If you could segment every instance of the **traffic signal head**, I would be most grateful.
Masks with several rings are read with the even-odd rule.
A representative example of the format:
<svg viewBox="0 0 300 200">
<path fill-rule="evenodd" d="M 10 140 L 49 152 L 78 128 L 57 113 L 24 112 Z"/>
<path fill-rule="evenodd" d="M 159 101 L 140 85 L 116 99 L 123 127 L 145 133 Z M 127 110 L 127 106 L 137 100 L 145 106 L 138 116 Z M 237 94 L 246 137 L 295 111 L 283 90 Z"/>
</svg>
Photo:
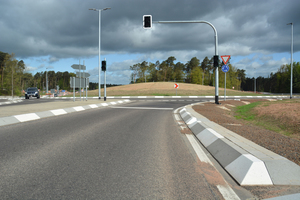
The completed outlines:
<svg viewBox="0 0 300 200">
<path fill-rule="evenodd" d="M 152 15 L 143 15 L 143 28 L 146 29 L 151 29 L 152 27 Z"/>
<path fill-rule="evenodd" d="M 102 61 L 102 71 L 106 71 L 106 61 Z"/>
<path fill-rule="evenodd" d="M 220 56 L 216 55 L 214 57 L 214 64 L 213 65 L 214 67 L 218 67 L 219 65 L 219 57 Z"/>
</svg>

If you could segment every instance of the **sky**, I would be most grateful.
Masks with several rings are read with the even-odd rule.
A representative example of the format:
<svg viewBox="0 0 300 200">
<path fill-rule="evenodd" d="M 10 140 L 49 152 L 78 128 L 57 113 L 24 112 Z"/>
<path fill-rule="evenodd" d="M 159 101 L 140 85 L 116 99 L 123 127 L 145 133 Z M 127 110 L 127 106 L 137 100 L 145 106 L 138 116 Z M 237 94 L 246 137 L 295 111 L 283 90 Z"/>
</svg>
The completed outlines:
<svg viewBox="0 0 300 200">
<path fill-rule="evenodd" d="M 231 55 L 230 63 L 237 68 L 246 70 L 246 77 L 269 76 L 271 72 L 276 73 L 280 66 L 291 62 L 292 25 L 286 25 L 293 22 L 293 62 L 300 62 L 300 0 L 150 0 L 27 0 L 0 0 L 0 51 L 15 55 L 16 59 L 25 61 L 26 72 L 33 74 L 46 71 L 77 72 L 70 67 L 74 64 L 86 64 L 86 72 L 90 74 L 90 82 L 98 82 L 99 11 L 88 10 L 92 8 L 101 9 L 108 8 L 112 9 L 101 11 L 101 60 L 107 59 L 107 83 L 116 84 L 130 84 L 130 66 L 144 61 L 153 62 L 166 60 L 169 56 L 174 56 L 177 62 L 187 63 L 191 58 L 196 57 L 202 61 L 206 56 L 211 59 L 215 54 L 215 34 L 211 26 L 204 23 L 181 23 L 169 24 L 153 23 L 152 29 L 143 29 L 143 15 L 152 15 L 153 21 L 195 21 L 203 20 L 209 22 L 216 28 L 218 37 L 218 55 Z M 105 80 L 101 71 L 101 83 Z"/>
</svg>

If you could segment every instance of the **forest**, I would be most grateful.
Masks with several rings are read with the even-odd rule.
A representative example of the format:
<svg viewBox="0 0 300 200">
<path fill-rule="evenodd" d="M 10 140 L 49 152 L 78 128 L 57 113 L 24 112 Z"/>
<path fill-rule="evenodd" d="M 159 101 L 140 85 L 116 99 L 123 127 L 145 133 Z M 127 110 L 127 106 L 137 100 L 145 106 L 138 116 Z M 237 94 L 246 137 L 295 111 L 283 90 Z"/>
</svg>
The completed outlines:
<svg viewBox="0 0 300 200">
<path fill-rule="evenodd" d="M 199 58 L 194 57 L 186 63 L 176 62 L 176 58 L 172 56 L 161 62 L 159 61 L 153 63 L 144 61 L 133 65 L 129 67 L 131 71 L 130 83 L 155 82 L 162 82 L 166 81 L 190 83 L 195 84 L 214 86 L 215 70 L 213 66 L 213 58 L 209 59 L 207 56 L 200 62 Z M 11 95 L 22 96 L 22 91 L 29 87 L 38 87 L 41 91 L 45 90 L 46 84 L 46 72 L 48 77 L 48 89 L 54 89 L 58 85 L 60 89 L 66 90 L 70 90 L 70 77 L 76 76 L 76 74 L 67 72 L 44 71 L 38 72 L 34 75 L 30 73 L 26 72 L 24 61 L 15 59 L 15 55 L 6 53 L 0 51 L 0 96 L 13 96 Z M 256 91 L 259 92 L 282 93 L 290 93 L 291 64 L 281 65 L 276 73 L 271 73 L 267 78 L 263 77 L 256 77 Z M 227 64 L 230 69 L 226 74 L 226 88 L 245 91 L 254 91 L 254 77 L 252 78 L 246 77 L 246 71 L 243 69 L 238 69 L 232 65 L 231 66 L 230 61 Z M 300 63 L 293 62 L 293 93 L 300 93 Z M 219 67 L 219 83 L 219 87 L 224 87 L 225 75 Z M 94 83 L 90 82 L 89 87 L 90 90 L 98 89 L 98 83 Z M 107 87 L 112 86 L 117 86 L 114 84 L 107 84 Z M 219 61 L 219 66 L 224 64 L 223 62 Z"/>
</svg>

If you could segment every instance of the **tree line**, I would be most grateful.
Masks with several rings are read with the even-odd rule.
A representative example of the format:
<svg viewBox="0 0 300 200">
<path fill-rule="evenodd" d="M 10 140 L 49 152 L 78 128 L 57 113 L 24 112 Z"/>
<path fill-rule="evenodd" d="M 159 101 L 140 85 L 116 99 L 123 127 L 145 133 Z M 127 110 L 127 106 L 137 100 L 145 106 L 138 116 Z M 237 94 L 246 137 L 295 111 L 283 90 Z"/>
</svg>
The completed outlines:
<svg viewBox="0 0 300 200">
<path fill-rule="evenodd" d="M 141 63 L 134 64 L 133 66 L 130 66 L 131 72 L 131 83 L 169 81 L 176 82 L 180 82 L 205 85 L 214 86 L 215 82 L 215 67 L 213 67 L 213 57 L 210 59 L 206 56 L 201 63 L 197 57 L 194 57 L 186 63 L 179 62 L 175 63 L 176 58 L 172 56 L 167 59 L 167 60 L 160 62 L 153 63 L 144 61 Z M 241 82 L 246 80 L 245 75 L 245 70 L 240 70 L 233 66 L 229 63 L 227 63 L 230 69 L 226 75 L 226 84 L 227 88 L 232 88 L 241 89 Z M 225 81 L 225 76 L 221 69 L 222 68 L 218 68 L 219 72 L 219 86 L 224 85 Z M 222 66 L 224 63 L 219 60 L 219 66 Z"/>
<path fill-rule="evenodd" d="M 180 82 L 213 86 L 214 86 L 215 70 L 216 70 L 213 66 L 213 56 L 210 60 L 207 56 L 200 62 L 199 58 L 194 57 L 189 61 L 185 63 L 177 62 L 175 57 L 171 56 L 166 60 L 153 63 L 144 61 L 130 66 L 131 74 L 131 83 L 152 82 L 161 82 L 165 81 Z M 75 77 L 75 73 L 64 72 L 46 71 L 38 72 L 34 75 L 25 71 L 25 63 L 21 60 L 16 60 L 13 53 L 11 54 L 5 53 L 0 51 L 0 95 L 14 95 L 18 96 L 22 95 L 22 91 L 29 87 L 36 87 L 44 91 L 46 87 L 46 72 L 48 77 L 48 89 L 55 89 L 58 84 L 60 89 L 71 90 L 70 85 L 70 77 Z M 267 78 L 259 76 L 256 80 L 256 91 L 260 92 L 283 93 L 290 93 L 291 64 L 287 64 L 279 67 L 278 71 L 275 73 L 271 73 Z M 227 88 L 245 91 L 254 91 L 254 77 L 252 78 L 246 77 L 246 71 L 243 69 L 238 69 L 228 62 L 229 70 L 226 74 L 226 86 Z M 300 93 L 300 63 L 293 62 L 293 93 Z M 219 67 L 219 86 L 224 88 L 225 76 L 220 67 Z M 98 89 L 98 83 L 89 82 L 89 89 Z M 224 63 L 219 60 L 219 66 L 222 66 Z M 117 86 L 114 84 L 108 84 L 107 87 L 112 86 Z M 101 88 L 103 88 L 103 84 L 101 84 Z"/>
<path fill-rule="evenodd" d="M 17 96 L 21 96 L 23 91 L 30 87 L 36 87 L 42 91 L 46 91 L 46 73 L 48 78 L 48 89 L 56 89 L 58 85 L 59 88 L 65 90 L 72 91 L 72 88 L 70 86 L 70 77 L 75 77 L 76 75 L 75 73 L 71 73 L 67 71 L 63 72 L 47 71 L 38 72 L 34 75 L 25 71 L 25 64 L 22 59 L 21 61 L 16 60 L 14 54 L 10 54 L 6 53 L 0 51 L 0 96 L 13 96 L 13 95 Z M 98 89 L 98 83 L 89 82 L 89 89 L 91 90 Z M 106 87 L 110 87 L 117 86 L 117 84 L 107 84 Z M 101 84 L 101 88 L 105 88 L 103 84 Z"/>
<path fill-rule="evenodd" d="M 25 90 L 29 87 L 36 87 L 41 90 L 45 90 L 46 86 L 46 72 L 48 77 L 48 89 L 56 89 L 57 84 L 61 89 L 70 90 L 70 77 L 76 76 L 76 74 L 67 72 L 60 72 L 50 71 L 38 72 L 34 75 L 25 71 L 25 64 L 22 59 L 21 61 L 16 60 L 13 53 L 11 54 L 5 53 L 0 51 L 0 95 L 12 95 L 21 96 L 23 90 Z"/>
<path fill-rule="evenodd" d="M 186 63 L 179 62 L 175 63 L 176 58 L 172 56 L 162 62 L 158 61 L 154 63 L 144 61 L 130 66 L 131 74 L 131 83 L 152 82 L 166 81 L 190 83 L 203 85 L 214 86 L 215 82 L 215 67 L 213 67 L 213 57 L 211 58 L 205 57 L 201 62 L 196 56 Z M 282 65 L 275 74 L 271 73 L 268 78 L 260 77 L 256 78 L 256 91 L 259 92 L 284 93 L 289 93 L 290 89 L 291 64 Z M 227 88 L 245 91 L 254 91 L 254 77 L 252 78 L 246 77 L 246 70 L 237 68 L 230 64 L 230 59 L 227 63 L 229 70 L 226 74 L 226 88 Z M 300 63 L 293 62 L 293 93 L 300 93 Z M 225 64 L 219 60 L 219 86 L 224 88 L 225 82 L 225 74 L 220 68 Z"/>
</svg>

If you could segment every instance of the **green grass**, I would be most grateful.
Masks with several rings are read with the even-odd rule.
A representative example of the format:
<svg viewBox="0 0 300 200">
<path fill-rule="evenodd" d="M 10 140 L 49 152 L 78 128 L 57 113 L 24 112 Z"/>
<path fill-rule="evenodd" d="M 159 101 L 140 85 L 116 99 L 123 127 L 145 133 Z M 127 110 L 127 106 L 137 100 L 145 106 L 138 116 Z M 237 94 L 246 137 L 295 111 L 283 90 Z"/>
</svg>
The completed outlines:
<svg viewBox="0 0 300 200">
<path fill-rule="evenodd" d="M 255 120 L 256 116 L 252 111 L 253 108 L 261 104 L 261 102 L 255 102 L 247 105 L 239 106 L 238 105 L 235 117 L 238 119 L 243 119 L 249 121 Z"/>
<path fill-rule="evenodd" d="M 289 100 L 283 100 L 285 101 L 277 102 L 255 102 L 247 105 L 239 106 L 236 108 L 235 115 L 236 119 L 242 119 L 247 121 L 252 124 L 256 125 L 265 129 L 273 131 L 287 136 L 290 136 L 296 131 L 292 129 L 294 128 L 288 126 L 281 121 L 270 116 L 262 116 L 258 117 L 255 113 L 253 109 L 258 106 L 269 106 L 270 104 L 277 103 L 285 103 Z"/>
</svg>

